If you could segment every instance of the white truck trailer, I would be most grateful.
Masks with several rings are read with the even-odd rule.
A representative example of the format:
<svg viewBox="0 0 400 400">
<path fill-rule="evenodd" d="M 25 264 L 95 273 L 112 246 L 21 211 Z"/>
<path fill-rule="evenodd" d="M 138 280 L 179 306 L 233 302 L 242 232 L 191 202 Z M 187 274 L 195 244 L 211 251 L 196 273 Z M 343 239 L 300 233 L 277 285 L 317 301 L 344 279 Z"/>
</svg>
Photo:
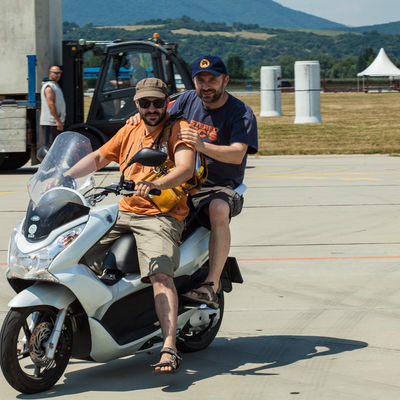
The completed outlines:
<svg viewBox="0 0 400 400">
<path fill-rule="evenodd" d="M 36 139 L 39 127 L 40 91 L 42 79 L 48 75 L 48 67 L 53 64 L 61 64 L 62 58 L 62 0 L 0 0 L 0 7 L 0 64 L 0 170 L 14 169 L 24 165 L 32 156 L 32 162 L 36 162 Z"/>
</svg>

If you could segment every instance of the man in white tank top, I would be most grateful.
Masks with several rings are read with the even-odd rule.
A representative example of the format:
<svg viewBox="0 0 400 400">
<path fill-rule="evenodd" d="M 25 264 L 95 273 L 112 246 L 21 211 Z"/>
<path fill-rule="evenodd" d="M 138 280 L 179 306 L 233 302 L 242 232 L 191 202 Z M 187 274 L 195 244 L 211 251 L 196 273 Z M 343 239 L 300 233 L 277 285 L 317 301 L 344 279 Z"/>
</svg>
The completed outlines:
<svg viewBox="0 0 400 400">
<path fill-rule="evenodd" d="M 42 83 L 41 94 L 41 114 L 40 119 L 41 131 L 40 144 L 48 147 L 49 148 L 53 142 L 56 136 L 64 130 L 64 125 L 66 114 L 66 106 L 62 90 L 58 83 L 61 78 L 62 71 L 59 66 L 55 65 L 50 67 L 49 72 L 49 80 Z"/>
</svg>

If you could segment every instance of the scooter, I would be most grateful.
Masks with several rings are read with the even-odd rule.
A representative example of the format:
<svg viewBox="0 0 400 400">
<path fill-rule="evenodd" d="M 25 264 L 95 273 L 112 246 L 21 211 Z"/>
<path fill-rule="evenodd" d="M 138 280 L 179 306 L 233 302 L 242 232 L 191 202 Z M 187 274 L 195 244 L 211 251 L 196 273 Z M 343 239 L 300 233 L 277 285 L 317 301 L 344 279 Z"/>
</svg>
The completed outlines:
<svg viewBox="0 0 400 400">
<path fill-rule="evenodd" d="M 7 280 L 17 294 L 8 304 L 10 309 L 4 320 L 0 335 L 0 362 L 2 371 L 9 384 L 19 392 L 31 394 L 47 390 L 58 381 L 68 364 L 70 358 L 103 362 L 143 352 L 150 352 L 161 347 L 163 340 L 161 329 L 155 312 L 152 286 L 140 280 L 135 240 L 132 234 L 122 236 L 112 245 L 104 259 L 102 275 L 94 272 L 85 261 L 85 255 L 115 224 L 118 212 L 118 204 L 98 205 L 109 194 L 128 196 L 134 194 L 134 182 L 125 181 L 123 173 L 119 182 L 103 187 L 95 187 L 93 177 L 83 182 L 64 177 L 63 173 L 92 151 L 89 139 L 75 132 L 65 132 L 58 136 L 37 171 L 27 183 L 30 200 L 25 218 L 14 229 L 9 242 Z M 220 328 L 224 311 L 224 292 L 232 291 L 232 282 L 243 282 L 236 259 L 229 256 L 222 273 L 219 297 L 219 308 L 213 309 L 203 304 L 194 305 L 179 301 L 177 340 L 178 350 L 182 352 L 200 351 L 210 345 Z M 209 230 L 197 224 L 195 216 L 188 222 L 181 247 L 180 265 L 175 273 L 174 280 L 179 295 L 199 285 L 207 274 Z M 166 154 L 155 149 L 145 148 L 136 153 L 128 162 L 125 169 L 134 163 L 156 167 L 164 162 Z M 245 190 L 245 185 L 237 189 L 239 193 Z"/>
</svg>

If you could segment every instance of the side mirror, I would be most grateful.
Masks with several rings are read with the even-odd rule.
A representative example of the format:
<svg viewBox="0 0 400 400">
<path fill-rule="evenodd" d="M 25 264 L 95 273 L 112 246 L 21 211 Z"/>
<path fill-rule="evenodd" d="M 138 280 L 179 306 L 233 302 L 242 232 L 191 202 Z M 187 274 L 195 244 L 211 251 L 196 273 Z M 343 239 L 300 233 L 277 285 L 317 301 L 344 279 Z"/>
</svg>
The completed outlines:
<svg viewBox="0 0 400 400">
<path fill-rule="evenodd" d="M 143 148 L 134 155 L 128 162 L 127 167 L 132 165 L 134 163 L 139 163 L 145 166 L 158 166 L 164 163 L 167 157 L 167 154 L 161 151 L 151 148 Z"/>
<path fill-rule="evenodd" d="M 41 163 L 47 154 L 49 150 L 48 147 L 44 146 L 42 146 L 38 151 L 36 157 Z"/>
<path fill-rule="evenodd" d="M 145 166 L 159 166 L 167 159 L 167 154 L 158 150 L 151 148 L 143 148 L 137 152 L 129 161 L 124 169 L 121 174 L 119 186 L 122 187 L 124 180 L 124 174 L 126 169 L 134 163 L 139 163 Z"/>
</svg>

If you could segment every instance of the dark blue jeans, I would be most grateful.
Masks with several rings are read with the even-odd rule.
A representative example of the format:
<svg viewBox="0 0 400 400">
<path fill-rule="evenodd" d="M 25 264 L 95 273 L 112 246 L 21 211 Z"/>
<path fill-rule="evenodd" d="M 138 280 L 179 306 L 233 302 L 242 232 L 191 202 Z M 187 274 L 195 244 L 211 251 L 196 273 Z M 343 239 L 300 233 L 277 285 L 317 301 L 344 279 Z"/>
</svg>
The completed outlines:
<svg viewBox="0 0 400 400">
<path fill-rule="evenodd" d="M 40 146 L 45 146 L 48 148 L 50 148 L 57 135 L 61 133 L 61 131 L 57 130 L 57 127 L 55 126 L 42 125 L 41 128 L 41 133 L 39 136 L 39 140 Z"/>
</svg>

